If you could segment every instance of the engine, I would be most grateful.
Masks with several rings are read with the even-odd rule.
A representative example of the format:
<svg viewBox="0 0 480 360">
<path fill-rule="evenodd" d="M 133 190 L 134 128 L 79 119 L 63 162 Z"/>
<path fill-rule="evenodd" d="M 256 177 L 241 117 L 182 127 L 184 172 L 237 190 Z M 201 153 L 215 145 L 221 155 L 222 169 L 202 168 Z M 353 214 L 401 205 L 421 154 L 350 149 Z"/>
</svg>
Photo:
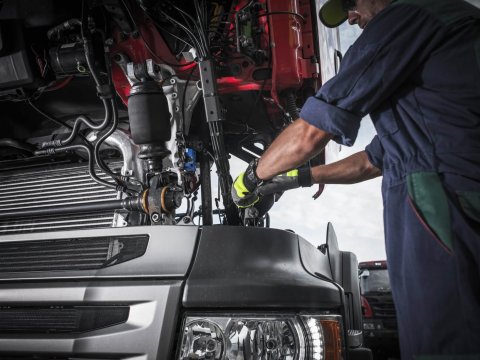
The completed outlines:
<svg viewBox="0 0 480 360">
<path fill-rule="evenodd" d="M 266 226 L 268 209 L 237 210 L 229 194 L 232 181 L 229 160 L 232 155 L 248 162 L 262 153 L 281 130 L 298 117 L 300 106 L 320 87 L 319 50 L 315 19 L 315 2 L 308 0 L 95 0 L 60 1 L 4 0 L 0 9 L 0 100 L 2 131 L 0 137 L 0 234 L 102 227 L 119 227 L 141 225 L 212 224 L 215 212 L 224 224 Z M 213 209 L 211 173 L 214 167 L 218 178 L 218 193 Z"/>
</svg>

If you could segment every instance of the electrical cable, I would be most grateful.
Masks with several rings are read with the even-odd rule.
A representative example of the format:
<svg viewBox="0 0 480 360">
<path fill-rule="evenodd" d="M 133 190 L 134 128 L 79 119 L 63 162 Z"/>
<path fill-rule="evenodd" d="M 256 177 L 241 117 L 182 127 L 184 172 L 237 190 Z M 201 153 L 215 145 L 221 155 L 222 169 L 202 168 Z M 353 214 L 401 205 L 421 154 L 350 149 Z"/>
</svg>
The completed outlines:
<svg viewBox="0 0 480 360">
<path fill-rule="evenodd" d="M 193 33 L 191 40 L 195 39 L 195 42 L 199 45 L 197 50 L 201 53 L 202 57 L 206 58 L 209 52 L 208 47 L 208 43 L 206 39 L 204 30 L 202 28 L 201 23 L 195 21 L 191 16 L 191 15 L 186 12 L 180 8 L 168 1 L 168 4 L 176 10 L 185 18 L 189 19 L 196 28 L 200 41 L 199 43 Z M 186 26 L 170 16 L 163 11 L 162 12 L 169 21 L 173 20 L 177 22 L 180 27 L 186 31 L 191 33 L 191 29 L 186 28 Z M 197 19 L 199 16 L 198 4 L 197 0 L 194 0 L 195 10 L 196 8 Z"/>
<path fill-rule="evenodd" d="M 124 0 L 121 0 L 122 3 L 135 28 L 143 42 L 147 50 L 152 56 L 156 58 L 163 63 L 170 66 L 175 67 L 182 67 L 190 65 L 195 62 L 194 61 L 188 62 L 184 64 L 177 64 L 171 63 L 165 60 L 154 51 L 153 50 L 148 43 L 143 35 L 130 10 Z M 153 21 L 153 17 L 151 17 L 152 19 Z M 154 23 L 158 26 L 155 22 Z"/>
<path fill-rule="evenodd" d="M 207 56 L 209 52 L 209 46 L 208 41 L 206 35 L 208 30 L 207 27 L 205 16 L 205 6 L 201 7 L 199 2 L 198 0 L 194 0 L 194 5 L 196 10 L 198 25 L 200 31 L 199 32 L 201 36 L 200 38 L 203 40 L 206 51 Z"/>
<path fill-rule="evenodd" d="M 194 48 L 194 46 L 180 37 L 167 30 L 161 26 L 156 22 L 154 20 L 154 24 L 164 32 L 182 42 L 186 45 L 190 47 L 190 48 Z M 192 63 L 194 62 L 189 62 Z M 189 64 L 184 64 L 187 65 Z"/>
<path fill-rule="evenodd" d="M 196 48 L 198 53 L 202 56 L 200 57 L 206 57 L 206 51 L 203 47 L 203 46 L 198 40 L 194 33 L 184 25 L 177 20 L 170 16 L 166 13 L 162 11 L 161 11 L 167 20 L 181 28 L 195 45 L 194 48 Z"/>
<path fill-rule="evenodd" d="M 178 7 L 169 1 L 167 1 L 170 6 L 171 6 L 181 14 L 184 19 L 185 20 L 189 19 L 195 27 L 197 27 L 200 36 L 202 36 L 202 29 L 201 24 L 200 22 L 196 22 L 191 15 L 182 9 Z M 194 0 L 194 4 L 197 16 L 197 21 L 199 16 L 198 1 Z"/>
<path fill-rule="evenodd" d="M 306 23 L 306 21 L 305 17 L 300 14 L 295 12 L 283 11 L 276 11 L 274 12 L 269 12 L 261 14 L 260 14 L 256 17 L 261 17 L 275 15 L 291 15 L 295 16 L 299 18 L 305 23 Z"/>
<path fill-rule="evenodd" d="M 192 69 L 189 74 L 186 80 L 184 88 L 182 94 L 182 131 L 184 131 L 185 113 L 185 104 L 186 94 L 189 82 L 190 82 L 196 67 L 192 67 Z"/>
</svg>

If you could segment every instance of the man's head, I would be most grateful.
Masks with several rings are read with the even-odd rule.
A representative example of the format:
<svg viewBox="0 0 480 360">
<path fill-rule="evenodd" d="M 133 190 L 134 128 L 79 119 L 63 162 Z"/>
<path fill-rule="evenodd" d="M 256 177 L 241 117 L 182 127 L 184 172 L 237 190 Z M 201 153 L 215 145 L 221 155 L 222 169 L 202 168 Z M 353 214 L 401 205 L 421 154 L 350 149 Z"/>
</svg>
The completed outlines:
<svg viewBox="0 0 480 360">
<path fill-rule="evenodd" d="M 348 19 L 349 24 L 352 25 L 356 24 L 363 29 L 371 20 L 375 16 L 389 4 L 392 0 L 327 0 L 325 4 L 321 7 L 319 15 L 320 19 L 325 26 L 330 27 L 334 27 L 338 26 Z"/>
</svg>

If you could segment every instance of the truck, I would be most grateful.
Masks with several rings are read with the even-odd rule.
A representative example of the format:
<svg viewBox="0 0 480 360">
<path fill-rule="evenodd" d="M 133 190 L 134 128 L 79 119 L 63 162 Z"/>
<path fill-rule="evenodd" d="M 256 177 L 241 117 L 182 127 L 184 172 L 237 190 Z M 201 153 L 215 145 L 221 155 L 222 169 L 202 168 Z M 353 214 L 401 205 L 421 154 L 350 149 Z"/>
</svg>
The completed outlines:
<svg viewBox="0 0 480 360">
<path fill-rule="evenodd" d="M 400 358 L 399 340 L 396 311 L 390 284 L 386 260 L 379 260 L 377 261 L 367 261 L 359 263 L 360 290 L 363 314 L 363 324 L 365 345 L 373 351 L 375 355 L 375 359 L 389 358 L 390 357 Z"/>
<path fill-rule="evenodd" d="M 362 321 L 356 257 L 353 253 L 339 250 L 334 228 L 330 223 L 325 243 L 317 247 L 291 231 L 269 228 L 268 211 L 280 194 L 273 194 L 252 208 L 238 210 L 231 198 L 230 157 L 248 162 L 261 155 L 278 133 L 298 117 L 299 107 L 339 68 L 338 33 L 318 25 L 317 16 L 320 0 L 69 0 L 5 0 L 0 3 L 0 109 L 2 129 L 0 140 L 0 359 L 167 359 L 270 360 L 369 359 L 372 353 L 362 346 Z M 310 165 L 325 163 L 329 149 L 312 159 Z"/>
</svg>

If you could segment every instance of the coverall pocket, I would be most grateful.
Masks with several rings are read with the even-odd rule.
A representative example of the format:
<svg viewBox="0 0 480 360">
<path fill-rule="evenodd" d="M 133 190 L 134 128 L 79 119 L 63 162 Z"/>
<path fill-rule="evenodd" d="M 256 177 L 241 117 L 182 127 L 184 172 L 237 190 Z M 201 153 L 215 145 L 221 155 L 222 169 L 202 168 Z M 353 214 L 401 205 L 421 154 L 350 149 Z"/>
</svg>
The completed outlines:
<svg viewBox="0 0 480 360">
<path fill-rule="evenodd" d="M 421 172 L 417 173 L 413 173 L 407 176 L 407 186 L 410 199 L 410 203 L 419 220 L 427 230 L 440 244 L 447 252 L 452 253 L 452 232 L 449 207 L 446 194 L 438 174 L 433 172 Z"/>
<path fill-rule="evenodd" d="M 461 206 L 463 211 L 468 217 L 478 223 L 480 223 L 480 192 L 472 191 L 457 191 L 457 195 Z"/>
<path fill-rule="evenodd" d="M 375 116 L 378 120 L 373 122 L 376 130 L 379 137 L 380 138 L 390 135 L 398 131 L 398 123 L 392 110 L 390 108 Z"/>
</svg>

